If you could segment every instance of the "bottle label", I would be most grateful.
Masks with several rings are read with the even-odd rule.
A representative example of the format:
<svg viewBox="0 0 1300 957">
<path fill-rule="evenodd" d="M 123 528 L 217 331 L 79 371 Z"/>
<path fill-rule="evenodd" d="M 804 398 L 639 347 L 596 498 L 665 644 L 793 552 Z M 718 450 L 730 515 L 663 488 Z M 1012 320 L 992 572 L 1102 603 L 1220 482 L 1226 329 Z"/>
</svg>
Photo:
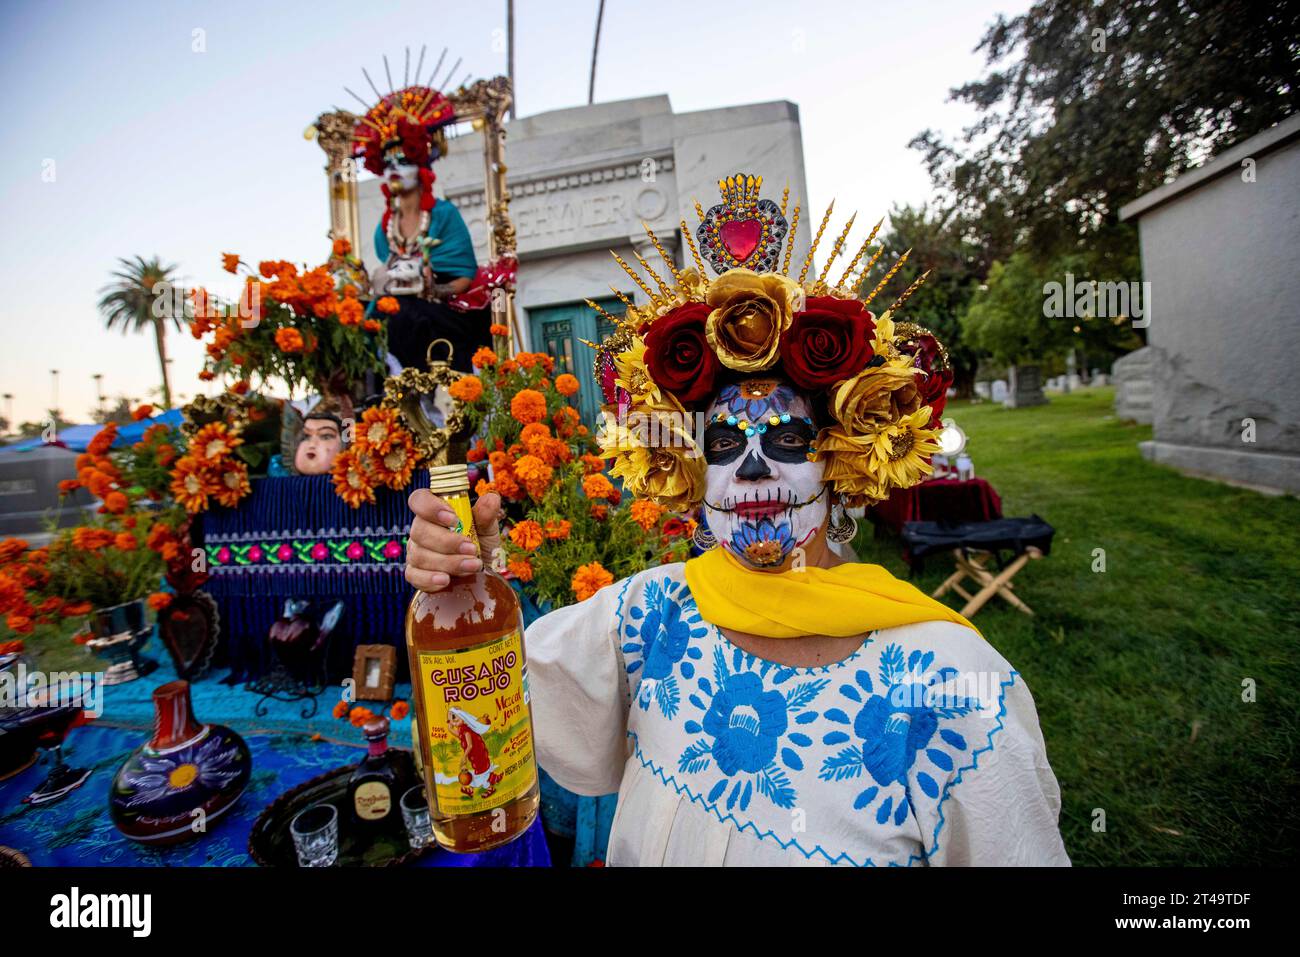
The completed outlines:
<svg viewBox="0 0 1300 957">
<path fill-rule="evenodd" d="M 419 656 L 420 679 L 425 707 L 424 721 L 431 762 L 430 770 L 440 812 L 455 815 L 478 813 L 500 806 L 529 791 L 535 783 L 536 767 L 525 676 L 522 634 L 517 629 L 490 643 L 460 652 L 421 652 Z"/>
<path fill-rule="evenodd" d="M 478 547 L 478 540 L 469 495 L 463 492 L 445 496 L 446 503 L 457 516 L 459 522 L 451 531 L 467 536 Z"/>
<path fill-rule="evenodd" d="M 386 816 L 391 811 L 391 791 L 386 784 L 376 781 L 369 781 L 358 786 L 354 794 L 354 806 L 358 817 L 364 820 L 377 820 Z"/>
</svg>

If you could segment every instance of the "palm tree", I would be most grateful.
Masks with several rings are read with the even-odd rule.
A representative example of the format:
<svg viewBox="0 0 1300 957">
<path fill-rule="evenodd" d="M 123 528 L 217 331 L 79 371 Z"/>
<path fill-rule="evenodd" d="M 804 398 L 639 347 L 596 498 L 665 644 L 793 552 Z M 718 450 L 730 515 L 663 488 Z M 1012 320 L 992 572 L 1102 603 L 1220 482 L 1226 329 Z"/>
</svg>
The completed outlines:
<svg viewBox="0 0 1300 957">
<path fill-rule="evenodd" d="M 151 327 L 154 333 L 162 376 L 162 400 L 165 408 L 172 407 L 165 339 L 166 326 L 169 322 L 178 330 L 182 328 L 183 312 L 181 305 L 183 298 L 172 276 L 176 266 L 163 264 L 157 256 L 148 260 L 136 255 L 133 260 L 119 259 L 119 269 L 112 274 L 113 281 L 102 289 L 98 307 L 108 329 L 121 328 L 124 334 L 129 331 L 139 332 Z"/>
</svg>

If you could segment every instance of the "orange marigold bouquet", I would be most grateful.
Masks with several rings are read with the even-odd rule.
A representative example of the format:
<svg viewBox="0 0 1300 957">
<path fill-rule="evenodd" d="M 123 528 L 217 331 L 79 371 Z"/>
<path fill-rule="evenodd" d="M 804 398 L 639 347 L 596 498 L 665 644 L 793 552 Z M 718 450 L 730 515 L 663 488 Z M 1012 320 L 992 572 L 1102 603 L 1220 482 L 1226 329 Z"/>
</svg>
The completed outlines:
<svg viewBox="0 0 1300 957">
<path fill-rule="evenodd" d="M 489 478 L 477 482 L 476 493 L 499 492 L 513 523 L 503 537 L 504 556 L 499 556 L 498 569 L 518 579 L 528 594 L 544 608 L 559 607 L 588 598 L 604 585 L 659 563 L 686 558 L 692 524 L 649 502 L 632 503 L 604 472 L 605 460 L 594 454 L 595 444 L 570 401 L 579 391 L 578 378 L 566 372 L 554 377 L 554 359 L 540 353 L 524 353 L 502 360 L 493 349 L 483 348 L 473 357 L 477 375 L 463 377 L 451 387 L 480 436 L 469 449 L 469 463 L 487 466 Z"/>
<path fill-rule="evenodd" d="M 222 375 L 263 385 L 272 378 L 284 381 L 292 391 L 296 388 L 324 393 L 344 391 L 370 371 L 382 374 L 386 340 L 385 326 L 358 297 L 357 286 L 337 280 L 327 264 L 307 270 L 287 261 L 263 260 L 254 271 L 233 254 L 222 256 L 227 272 L 246 271 L 245 285 L 237 302 L 220 302 L 203 288 L 194 290 L 190 330 L 195 339 L 207 339 L 207 362 L 201 377 L 208 382 Z"/>
</svg>

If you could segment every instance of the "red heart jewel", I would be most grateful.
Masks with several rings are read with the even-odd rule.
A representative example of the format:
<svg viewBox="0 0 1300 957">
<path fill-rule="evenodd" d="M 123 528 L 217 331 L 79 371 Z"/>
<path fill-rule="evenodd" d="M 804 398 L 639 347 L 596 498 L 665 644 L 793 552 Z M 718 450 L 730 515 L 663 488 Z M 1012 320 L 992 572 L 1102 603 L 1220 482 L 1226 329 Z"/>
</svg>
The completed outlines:
<svg viewBox="0 0 1300 957">
<path fill-rule="evenodd" d="M 757 219 L 727 221 L 720 227 L 719 237 L 723 245 L 735 261 L 743 263 L 751 256 L 758 245 L 762 234 L 762 225 Z"/>
</svg>

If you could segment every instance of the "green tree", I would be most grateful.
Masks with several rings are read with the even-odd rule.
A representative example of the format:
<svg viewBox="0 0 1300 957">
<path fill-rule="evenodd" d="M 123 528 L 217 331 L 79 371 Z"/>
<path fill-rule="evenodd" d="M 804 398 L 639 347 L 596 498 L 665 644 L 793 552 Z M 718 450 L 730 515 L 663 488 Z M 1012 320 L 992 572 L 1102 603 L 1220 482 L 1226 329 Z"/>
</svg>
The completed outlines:
<svg viewBox="0 0 1300 957">
<path fill-rule="evenodd" d="M 872 300 L 872 308 L 878 315 L 896 301 L 915 280 L 928 270 L 930 274 L 925 283 L 915 290 L 894 317 L 898 321 L 913 322 L 931 330 L 946 345 L 954 370 L 954 384 L 960 394 L 969 394 L 974 380 L 976 356 L 963 339 L 960 317 L 990 267 L 986 249 L 962 236 L 956 210 L 927 206 L 915 207 L 904 205 L 891 209 L 888 228 L 879 243 L 883 251 L 861 286 L 864 294 L 875 289 L 906 250 L 911 250 L 908 259 Z"/>
<path fill-rule="evenodd" d="M 928 129 L 914 139 L 937 186 L 947 194 L 972 237 L 1005 262 L 1012 248 L 1031 248 L 1041 261 L 1061 253 L 1085 252 L 1093 278 L 1135 278 L 1137 253 L 1134 227 L 1118 222 L 1119 207 L 1211 156 L 1300 110 L 1300 4 L 1267 4 L 1246 0 L 1040 0 L 1021 16 L 997 18 L 976 48 L 986 54 L 986 76 L 953 90 L 950 98 L 977 107 L 981 117 L 952 144 Z"/>
<path fill-rule="evenodd" d="M 183 291 L 173 279 L 174 265 L 163 265 L 157 256 L 147 260 L 137 255 L 133 260 L 119 259 L 119 269 L 112 274 L 113 281 L 102 289 L 98 307 L 108 329 L 120 328 L 123 332 L 153 330 L 162 376 L 162 401 L 164 408 L 171 408 L 171 393 L 168 375 L 165 335 L 168 323 L 178 330 L 182 328 L 183 310 L 180 306 Z"/>
</svg>

